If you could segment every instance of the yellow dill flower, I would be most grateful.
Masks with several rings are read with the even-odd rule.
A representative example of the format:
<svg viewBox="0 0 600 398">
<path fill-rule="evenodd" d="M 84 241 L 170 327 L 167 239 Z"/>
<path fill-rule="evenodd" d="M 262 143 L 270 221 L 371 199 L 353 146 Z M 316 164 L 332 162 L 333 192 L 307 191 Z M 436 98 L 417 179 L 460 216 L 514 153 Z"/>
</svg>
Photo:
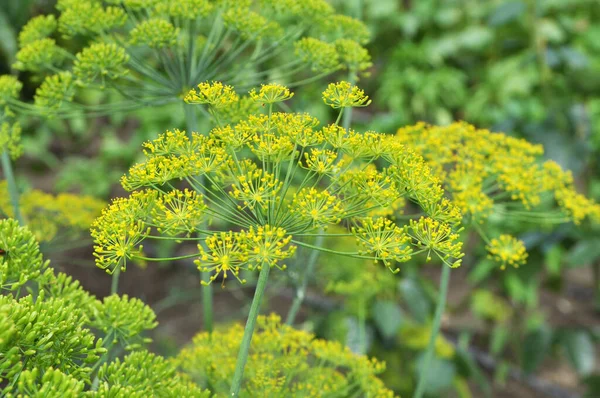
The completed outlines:
<svg viewBox="0 0 600 398">
<path fill-rule="evenodd" d="M 412 248 L 409 245 L 411 239 L 407 232 L 407 228 L 401 228 L 392 221 L 385 218 L 364 218 L 358 226 L 352 228 L 352 232 L 356 238 L 357 244 L 362 248 L 358 253 L 364 255 L 373 255 L 376 261 L 381 260 L 388 268 L 394 272 L 398 272 L 399 268 L 392 269 L 393 262 L 405 262 L 411 259 Z"/>
<path fill-rule="evenodd" d="M 239 97 L 235 92 L 232 86 L 223 85 L 221 82 L 216 82 L 210 83 L 205 82 L 198 84 L 197 89 L 190 90 L 183 100 L 189 104 L 207 104 L 217 109 L 229 106 L 229 105 L 238 101 Z"/>
<path fill-rule="evenodd" d="M 129 169 L 128 175 L 122 177 L 121 182 L 124 188 L 130 191 L 142 187 L 156 185 L 162 185 L 174 179 L 181 178 L 187 174 L 189 169 L 193 166 L 192 159 L 185 156 L 178 157 L 172 156 L 168 157 L 164 156 L 155 156 L 142 163 L 136 164 Z"/>
<path fill-rule="evenodd" d="M 427 259 L 431 261 L 431 253 L 433 252 L 438 255 L 443 262 L 452 267 L 458 267 L 464 254 L 461 252 L 462 246 L 458 233 L 454 232 L 448 224 L 426 217 L 421 217 L 418 221 L 410 220 L 410 233 L 413 238 L 421 249 L 427 253 Z M 448 262 L 452 259 L 454 259 L 453 263 Z"/>
<path fill-rule="evenodd" d="M 430 126 L 423 123 L 399 129 L 395 138 L 399 144 L 403 144 L 411 148 L 425 159 L 456 204 L 465 213 L 482 224 L 489 217 L 495 205 L 499 204 L 503 214 L 507 218 L 514 217 L 521 220 L 539 220 L 539 217 L 529 217 L 527 213 L 535 207 L 545 206 L 549 201 L 544 199 L 553 196 L 559 208 L 547 213 L 549 218 L 558 221 L 567 217 L 577 224 L 587 217 L 594 219 L 600 211 L 596 203 L 576 193 L 571 173 L 562 170 L 559 165 L 551 161 L 541 162 L 540 157 L 543 153 L 543 147 L 500 133 L 492 133 L 488 130 L 478 129 L 466 123 L 460 122 L 444 127 Z M 515 204 L 520 204 L 522 208 L 517 208 Z M 504 206 L 510 202 L 512 206 Z"/>
<path fill-rule="evenodd" d="M 158 197 L 155 206 L 152 210 L 152 219 L 159 232 L 169 235 L 178 235 L 185 232 L 188 236 L 196 230 L 204 218 L 207 207 L 203 200 L 203 196 L 194 191 L 186 189 L 182 191 L 178 190 L 174 190 Z"/>
<path fill-rule="evenodd" d="M 237 180 L 231 187 L 230 195 L 237 200 L 241 201 L 245 207 L 252 209 L 259 208 L 265 209 L 271 203 L 278 198 L 278 193 L 281 189 L 283 183 L 277 179 L 271 174 L 259 169 L 255 169 L 238 176 Z"/>
<path fill-rule="evenodd" d="M 203 285 L 210 284 L 222 274 L 224 284 L 230 272 L 241 284 L 246 283 L 245 279 L 240 279 L 239 275 L 240 269 L 253 269 L 253 265 L 248 263 L 248 249 L 246 244 L 240 238 L 240 234 L 229 231 L 216 234 L 210 236 L 205 240 L 206 250 L 200 245 L 198 245 L 199 253 L 199 258 L 194 261 L 200 271 L 213 273 L 210 277 L 209 282 L 202 281 Z"/>
<path fill-rule="evenodd" d="M 259 316 L 244 374 L 243 390 L 250 396 L 292 396 L 315 397 L 336 397 L 341 390 L 353 396 L 394 397 L 393 391 L 387 390 L 377 375 L 385 370 L 385 364 L 376 360 L 355 354 L 342 344 L 316 339 L 313 334 L 282 324 L 280 317 L 273 314 L 269 316 Z M 210 383 L 214 393 L 218 395 L 228 395 L 243 331 L 242 325 L 234 324 L 211 333 L 203 332 L 195 336 L 191 344 L 179 353 L 177 360 L 184 372 L 202 383 Z"/>
<path fill-rule="evenodd" d="M 274 83 L 260 85 L 261 86 L 260 90 L 257 94 L 256 89 L 252 89 L 249 93 L 250 96 L 254 101 L 265 104 L 271 104 L 285 101 L 293 97 L 294 93 L 290 92 L 288 88 L 282 85 Z"/>
<path fill-rule="evenodd" d="M 494 203 L 493 200 L 479 189 L 474 188 L 453 193 L 453 201 L 465 214 L 469 214 L 481 223 L 486 219 L 487 219 L 492 212 Z"/>
<path fill-rule="evenodd" d="M 292 237 L 291 235 L 287 235 L 286 231 L 282 228 L 266 225 L 264 226 L 252 227 L 247 231 L 240 231 L 241 240 L 248 249 L 248 263 L 254 265 L 254 267 L 260 269 L 263 265 L 272 267 L 276 267 L 282 270 L 286 268 L 285 264 L 280 265 L 280 261 L 293 257 L 296 250 L 296 246 L 290 244 Z"/>
<path fill-rule="evenodd" d="M 454 226 L 459 225 L 462 220 L 463 215 L 459 206 L 457 205 L 456 200 L 452 202 L 446 198 L 442 198 L 442 200 L 438 201 L 428 202 L 424 204 L 423 208 L 431 218 Z"/>
<path fill-rule="evenodd" d="M 113 273 L 118 266 L 124 271 L 128 261 L 142 254 L 142 242 L 150 232 L 150 227 L 145 223 L 156 203 L 157 192 L 150 190 L 134 192 L 129 198 L 115 198 L 109 207 L 104 209 L 101 216 L 95 220 L 92 226 L 91 233 L 95 243 L 94 252 L 96 259 L 96 265 L 104 269 L 109 273 Z"/>
<path fill-rule="evenodd" d="M 289 137 L 292 143 L 298 146 L 307 147 L 321 144 L 325 140 L 320 132 L 313 129 L 319 125 L 319 120 L 306 113 L 275 113 L 271 115 L 270 125 L 276 129 L 278 134 Z"/>
<path fill-rule="evenodd" d="M 320 149 L 314 148 L 304 153 L 305 161 L 301 166 L 318 174 L 330 174 L 334 175 L 339 173 L 344 164 L 344 160 L 338 160 L 338 153 L 327 149 Z"/>
<path fill-rule="evenodd" d="M 306 223 L 314 228 L 332 223 L 339 223 L 344 216 L 344 210 L 340 199 L 325 190 L 319 191 L 314 188 L 304 188 L 295 194 L 291 204 L 289 205 L 291 216 L 297 215 L 302 224 Z M 299 227 L 300 230 L 307 229 L 305 225 Z"/>
<path fill-rule="evenodd" d="M 144 258 L 137 248 L 143 239 L 160 239 L 145 232 L 144 227 L 176 240 L 179 233 L 202 236 L 210 233 L 201 223 L 209 218 L 215 231 L 211 242 L 222 249 L 233 239 L 237 248 L 246 250 L 246 255 L 237 255 L 236 266 L 229 269 L 231 257 L 213 254 L 205 246 L 197 257 L 204 258 L 206 270 L 213 273 L 212 281 L 230 272 L 237 277 L 239 269 L 256 269 L 263 264 L 283 268 L 282 261 L 294 255 L 296 246 L 302 246 L 307 250 L 320 250 L 319 246 L 311 244 L 311 236 L 324 234 L 325 227 L 338 225 L 346 229 L 347 237 L 351 225 L 358 224 L 373 235 L 374 248 L 372 253 L 361 247 L 362 254 L 341 250 L 339 254 L 377 259 L 389 266 L 395 261 L 407 261 L 414 245 L 422 252 L 435 250 L 446 262 L 449 253 L 455 254 L 453 245 L 458 238 L 454 231 L 461 217 L 459 208 L 444 198 L 443 189 L 422 158 L 384 135 L 371 131 L 362 134 L 333 125 L 319 129 L 320 121 L 307 113 L 262 112 L 259 108 L 256 113 L 232 125 L 221 125 L 206 135 L 194 132 L 190 136 L 179 130 L 168 131 L 143 146 L 146 160 L 133 166 L 122 180 L 123 187 L 129 190 L 144 187 L 155 193 L 150 213 L 133 217 L 125 214 L 124 219 L 140 227 L 132 233 L 138 240 L 133 239 L 134 245 L 123 239 L 107 250 L 107 244 L 100 244 L 105 261 L 100 261 L 101 266 Z M 439 223 L 423 226 L 427 246 L 412 236 L 406 228 L 381 218 L 382 214 L 391 219 L 404 212 L 403 206 L 408 198 Z M 225 95 L 226 86 L 216 83 L 203 88 L 218 90 L 213 99 Z M 114 211 L 114 220 L 119 212 L 128 213 L 128 205 Z M 190 191 L 176 191 L 180 180 Z M 126 246 L 116 254 L 115 248 Z M 222 235 L 232 232 L 230 239 Z M 124 227 L 118 224 L 114 230 Z M 410 218 L 410 213 L 401 218 Z"/>
<path fill-rule="evenodd" d="M 517 239 L 510 235 L 504 234 L 491 240 L 487 247 L 488 253 L 488 257 L 499 263 L 503 271 L 508 264 L 516 268 L 517 268 L 521 265 L 525 264 L 528 255 L 523 241 Z"/>
<path fill-rule="evenodd" d="M 250 149 L 257 157 L 263 161 L 277 162 L 282 161 L 296 155 L 295 146 L 289 136 L 272 133 L 264 133 L 253 136 L 254 145 Z"/>
<path fill-rule="evenodd" d="M 351 169 L 339 175 L 337 183 L 347 202 L 348 202 L 347 209 L 350 215 L 357 211 L 361 212 L 366 210 L 370 210 L 380 208 L 385 208 L 391 205 L 400 195 L 392 178 L 385 173 L 378 171 L 374 166 L 370 166 L 363 169 Z M 372 207 L 365 207 L 367 203 L 373 203 Z"/>
<path fill-rule="evenodd" d="M 344 81 L 341 82 L 329 84 L 327 88 L 323 93 L 323 99 L 325 103 L 335 109 L 350 107 L 361 107 L 368 106 L 371 102 L 364 92 L 364 91 L 348 82 Z"/>
<path fill-rule="evenodd" d="M 105 206 L 104 202 L 90 196 L 61 193 L 56 196 L 34 189 L 21 193 L 19 200 L 19 206 L 23 217 L 30 230 L 34 233 L 39 241 L 46 242 L 52 241 L 59 231 L 63 232 L 62 239 L 78 238 L 80 233 L 89 229 L 95 219 Z M 9 202 L 8 187 L 6 181 L 0 181 L 0 198 L 5 199 L 0 201 L 0 214 L 10 217 L 14 216 L 12 207 Z"/>
</svg>

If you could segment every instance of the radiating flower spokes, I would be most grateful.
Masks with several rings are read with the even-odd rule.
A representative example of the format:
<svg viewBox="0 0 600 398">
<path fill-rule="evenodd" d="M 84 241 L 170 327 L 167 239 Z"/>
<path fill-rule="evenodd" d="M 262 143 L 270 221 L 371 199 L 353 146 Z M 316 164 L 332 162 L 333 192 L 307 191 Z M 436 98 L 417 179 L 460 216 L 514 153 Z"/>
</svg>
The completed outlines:
<svg viewBox="0 0 600 398">
<path fill-rule="evenodd" d="M 458 233 L 460 213 L 444 196 L 438 179 L 434 177 L 421 156 L 407 150 L 389 137 L 372 131 L 364 134 L 341 128 L 335 123 L 322 129 L 317 119 L 306 113 L 272 112 L 273 100 L 291 97 L 291 92 L 283 86 L 271 85 L 254 92 L 255 98 L 270 106 L 257 108 L 253 114 L 230 124 L 222 124 L 205 135 L 174 130 L 161 135 L 156 140 L 144 144 L 146 160 L 132 167 L 122 182 L 127 190 L 145 189 L 133 192 L 129 199 L 116 200 L 95 226 L 94 234 L 98 247 L 99 263 L 103 267 L 112 262 L 114 267 L 132 259 L 157 260 L 144 257 L 137 247 L 145 239 L 167 239 L 199 242 L 198 252 L 168 259 L 195 258 L 200 270 L 213 273 L 208 283 L 232 276 L 242 283 L 241 270 L 253 271 L 265 266 L 286 269 L 285 261 L 293 257 L 297 247 L 383 262 L 391 271 L 420 252 L 435 253 L 445 262 L 461 257 Z M 314 235 L 329 236 L 328 226 L 339 226 L 358 239 L 358 247 L 338 251 L 312 244 Z M 109 240 L 123 235 L 120 225 L 109 220 L 119 220 L 123 213 L 128 221 L 141 223 L 129 239 L 116 244 Z M 393 221 L 395 214 L 404 211 L 396 206 L 406 203 L 408 198 L 421 208 L 415 216 L 405 214 Z M 128 208 L 138 206 L 139 198 L 149 198 L 147 209 L 134 215 Z M 215 90 L 214 102 L 219 104 L 226 87 L 216 83 L 209 83 Z M 407 226 L 403 220 L 419 217 L 423 212 L 431 217 Z M 207 99 L 212 95 L 208 90 L 204 95 Z M 234 101 L 220 109 L 225 111 Z M 332 237 L 345 235 L 331 232 Z"/>
</svg>

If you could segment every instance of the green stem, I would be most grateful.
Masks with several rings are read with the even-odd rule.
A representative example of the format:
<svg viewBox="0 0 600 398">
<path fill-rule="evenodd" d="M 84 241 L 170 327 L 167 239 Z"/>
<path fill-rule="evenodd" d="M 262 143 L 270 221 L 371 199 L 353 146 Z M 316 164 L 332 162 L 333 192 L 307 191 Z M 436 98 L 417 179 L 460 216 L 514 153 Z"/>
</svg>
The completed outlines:
<svg viewBox="0 0 600 398">
<path fill-rule="evenodd" d="M 201 272 L 201 277 L 202 281 L 208 283 L 202 286 L 201 285 L 202 291 L 203 317 L 203 321 L 204 329 L 210 333 L 212 333 L 213 329 L 213 291 L 212 284 L 210 284 L 210 272 Z"/>
<path fill-rule="evenodd" d="M 431 362 L 435 349 L 435 342 L 440 329 L 441 320 L 445 307 L 449 283 L 451 267 L 446 266 L 442 266 L 442 273 L 440 282 L 438 303 L 435 311 L 431 334 L 425 354 L 419 370 L 419 377 L 417 387 L 413 396 L 413 398 L 420 398 L 423 396 L 425 387 L 429 373 L 429 363 Z"/>
<path fill-rule="evenodd" d="M 117 266 L 112 275 L 111 288 L 111 295 L 117 294 L 118 292 L 119 276 L 120 278 L 121 267 Z"/>
<path fill-rule="evenodd" d="M 25 225 L 24 221 L 21 214 L 19 206 L 19 195 L 18 190 L 12 168 L 11 160 L 7 151 L 3 151 L 1 158 L 2 164 L 2 168 L 5 178 L 7 182 L 10 199 L 13 209 L 14 217 L 21 226 Z"/>
<path fill-rule="evenodd" d="M 270 270 L 270 266 L 267 264 L 263 264 L 261 269 L 254 296 L 252 301 L 241 344 L 237 359 L 236 366 L 230 391 L 230 397 L 238 397 L 242 385 L 244 369 L 248 358 L 251 342 L 257 319 L 261 303 L 265 290 Z"/>
<path fill-rule="evenodd" d="M 342 127 L 347 130 L 348 130 L 351 124 L 352 120 L 353 112 L 353 107 L 343 108 L 342 125 Z M 350 72 L 348 76 L 348 80 L 351 84 L 355 84 L 357 79 L 356 74 L 351 72 Z"/>
<path fill-rule="evenodd" d="M 313 274 L 317 259 L 320 253 L 318 250 L 313 250 L 309 258 L 303 277 L 301 284 L 296 291 L 296 294 L 287 316 L 286 321 L 286 325 L 292 325 L 294 322 L 297 314 L 304 300 L 308 283 Z M 323 229 L 319 229 L 319 234 L 315 240 L 315 246 L 321 246 L 324 240 Z"/>
</svg>

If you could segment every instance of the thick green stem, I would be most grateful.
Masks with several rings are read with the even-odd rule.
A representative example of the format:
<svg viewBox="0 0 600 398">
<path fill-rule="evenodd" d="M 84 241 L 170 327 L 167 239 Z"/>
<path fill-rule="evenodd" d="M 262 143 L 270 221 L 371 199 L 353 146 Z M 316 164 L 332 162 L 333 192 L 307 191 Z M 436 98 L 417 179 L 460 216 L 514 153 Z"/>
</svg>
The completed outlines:
<svg viewBox="0 0 600 398">
<path fill-rule="evenodd" d="M 117 265 L 117 268 L 113 271 L 111 285 L 111 295 L 117 294 L 118 292 L 119 276 L 120 278 L 121 267 Z"/>
<path fill-rule="evenodd" d="M 296 291 L 296 295 L 291 306 L 286 319 L 286 324 L 291 326 L 294 322 L 297 314 L 304 300 L 309 281 L 312 276 L 320 252 L 317 250 L 313 250 L 309 258 L 303 277 L 301 284 Z M 321 229 L 314 242 L 315 246 L 321 246 L 324 240 L 323 229 Z"/>
<path fill-rule="evenodd" d="M 4 176 L 7 182 L 8 188 L 11 204 L 13 208 L 14 218 L 18 221 L 21 226 L 25 225 L 22 216 L 20 212 L 19 201 L 19 194 L 12 168 L 11 160 L 7 151 L 3 151 L 1 158 L 2 168 Z"/>
<path fill-rule="evenodd" d="M 445 308 L 450 276 L 450 267 L 444 265 L 442 269 L 442 273 L 440 281 L 439 294 L 438 301 L 435 312 L 432 327 L 431 334 L 428 345 L 426 349 L 424 357 L 419 370 L 419 377 L 417 387 L 413 396 L 415 398 L 420 398 L 423 396 L 429 373 L 429 363 L 431 362 L 435 349 L 435 344 L 440 329 L 441 319 Z"/>
<path fill-rule="evenodd" d="M 246 324 L 237 360 L 234 374 L 231 386 L 230 395 L 232 397 L 238 397 L 242 383 L 244 370 L 248 357 L 252 338 L 260 308 L 261 303 L 265 290 L 270 270 L 269 265 L 263 264 L 260 273 L 254 296 L 252 301 L 250 310 Z"/>
</svg>

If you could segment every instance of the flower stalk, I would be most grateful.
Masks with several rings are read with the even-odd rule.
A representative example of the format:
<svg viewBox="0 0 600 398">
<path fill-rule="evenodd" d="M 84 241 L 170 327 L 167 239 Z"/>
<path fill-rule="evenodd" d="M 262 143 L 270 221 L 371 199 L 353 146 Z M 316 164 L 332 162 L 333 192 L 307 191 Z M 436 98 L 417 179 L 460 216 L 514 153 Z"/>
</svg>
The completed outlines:
<svg viewBox="0 0 600 398">
<path fill-rule="evenodd" d="M 267 264 L 263 264 L 259 276 L 258 281 L 246 324 L 241 344 L 236 363 L 236 366 L 231 386 L 230 395 L 232 397 L 238 397 L 242 383 L 244 370 L 248 357 L 252 339 L 263 296 L 265 291 L 270 270 L 270 266 Z"/>
<path fill-rule="evenodd" d="M 286 321 L 286 325 L 292 325 L 295 321 L 298 312 L 306 296 L 306 292 L 309 281 L 313 274 L 320 251 L 318 250 L 313 250 L 310 255 L 303 277 L 301 284 L 296 291 L 296 294 L 287 316 Z M 314 243 L 315 247 L 321 247 L 324 241 L 323 229 L 320 229 Z"/>
<path fill-rule="evenodd" d="M 432 326 L 431 335 L 426 349 L 424 358 L 419 369 L 418 383 L 413 398 L 422 398 L 425 390 L 425 386 L 429 375 L 429 363 L 431 362 L 435 349 L 435 344 L 440 328 L 441 322 L 441 318 L 445 308 L 450 276 L 450 266 L 443 266 L 439 290 L 438 301 L 435 312 Z"/>
</svg>

